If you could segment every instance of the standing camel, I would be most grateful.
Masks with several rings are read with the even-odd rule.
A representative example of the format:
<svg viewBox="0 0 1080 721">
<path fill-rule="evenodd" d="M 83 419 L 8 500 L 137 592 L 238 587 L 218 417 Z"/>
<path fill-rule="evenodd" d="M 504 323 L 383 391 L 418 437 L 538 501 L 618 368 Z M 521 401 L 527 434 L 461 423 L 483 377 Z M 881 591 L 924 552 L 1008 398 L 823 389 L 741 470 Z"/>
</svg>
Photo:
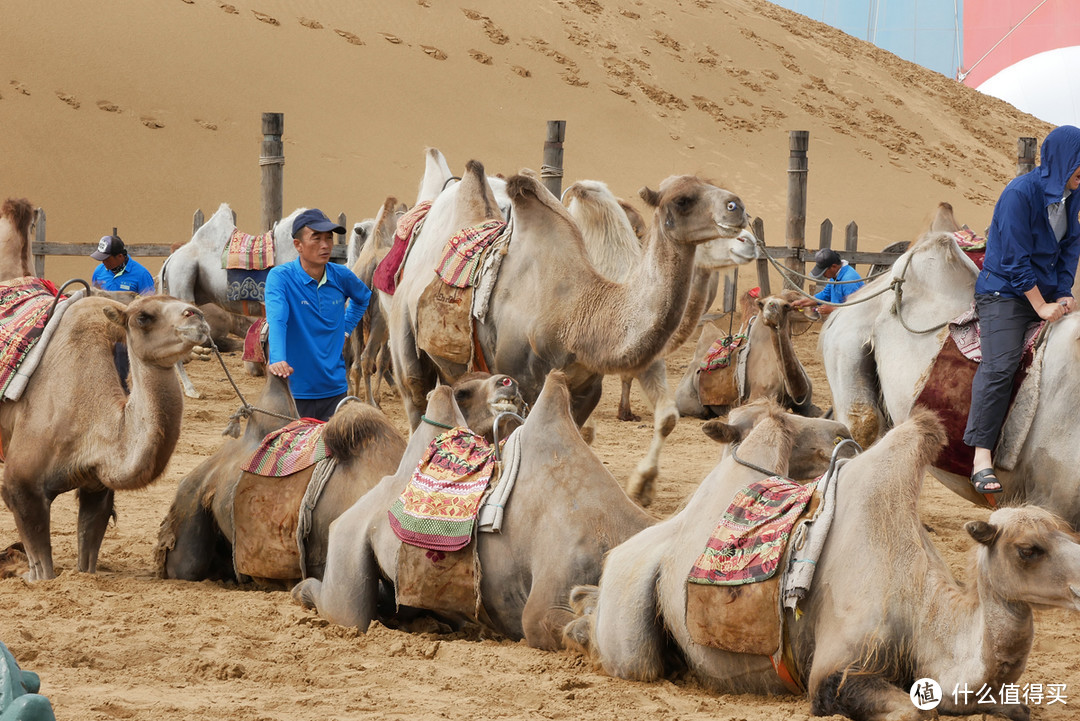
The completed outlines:
<svg viewBox="0 0 1080 721">
<path fill-rule="evenodd" d="M 604 279 L 588 260 L 577 224 L 558 200 L 535 177 L 521 173 L 502 184 L 512 204 L 513 236 L 492 294 L 486 320 L 476 323 L 476 344 L 488 368 L 517 378 L 527 403 L 535 400 L 549 370 L 561 369 L 567 374 L 575 422 L 583 425 L 598 402 L 604 374 L 639 372 L 652 364 L 682 320 L 695 261 L 706 267 L 724 267 L 750 261 L 756 254 L 747 214 L 738 196 L 691 176 L 674 176 L 664 181 L 658 191 L 643 189 L 642 198 L 655 209 L 642 260 L 625 284 Z M 406 261 L 400 284 L 392 302 L 389 322 L 395 376 L 412 428 L 416 428 L 426 405 L 426 395 L 439 378 L 450 381 L 467 371 L 467 365 L 418 351 L 415 326 L 418 301 L 431 279 L 448 239 L 461 229 L 502 217 L 492 185 L 479 162 L 469 161 L 462 181 L 437 196 L 419 239 Z M 628 484 L 628 492 L 643 504 L 651 503 L 660 450 L 678 414 L 672 414 L 670 427 L 661 428 Z"/>
<path fill-rule="evenodd" d="M 184 400 L 173 367 L 199 345 L 209 341 L 209 328 L 195 306 L 166 296 L 146 296 L 126 306 L 106 298 L 90 297 L 71 304 L 19 400 L 0 403 L 0 430 L 5 457 L 2 497 L 14 516 L 28 558 L 30 581 L 54 578 L 50 533 L 50 505 L 58 494 L 78 489 L 78 569 L 93 574 L 108 520 L 112 514 L 114 491 L 142 488 L 156 479 L 163 471 L 178 441 Z M 126 336 L 131 366 L 131 394 L 124 394 L 113 359 L 113 344 Z"/>
<path fill-rule="evenodd" d="M 26 199 L 7 198 L 0 207 L 0 281 L 27 276 L 34 276 L 32 252 L 29 230 L 34 214 L 34 206 Z"/>
</svg>

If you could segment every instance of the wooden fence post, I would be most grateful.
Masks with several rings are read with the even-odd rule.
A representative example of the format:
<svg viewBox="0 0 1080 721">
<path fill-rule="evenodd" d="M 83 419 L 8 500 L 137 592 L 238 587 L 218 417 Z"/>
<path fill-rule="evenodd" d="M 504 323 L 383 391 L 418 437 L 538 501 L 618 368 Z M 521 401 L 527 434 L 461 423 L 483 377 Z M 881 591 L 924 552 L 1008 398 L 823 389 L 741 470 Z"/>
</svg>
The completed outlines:
<svg viewBox="0 0 1080 721">
<path fill-rule="evenodd" d="M 730 313 L 735 311 L 738 294 L 738 268 L 734 267 L 723 273 L 723 302 L 722 309 L 724 313 Z"/>
<path fill-rule="evenodd" d="M 771 295 L 769 272 L 769 262 L 767 258 L 759 257 L 756 261 L 756 268 L 760 297 L 764 298 Z M 755 236 L 765 246 L 765 233 L 763 219 L 756 216 L 752 222 L 752 229 Z"/>
<path fill-rule="evenodd" d="M 197 209 L 193 215 L 192 235 L 194 235 L 203 224 L 204 224 L 205 220 L 203 212 L 201 209 Z"/>
<path fill-rule="evenodd" d="M 1026 173 L 1032 170 L 1035 166 L 1036 149 L 1037 143 L 1035 137 L 1019 137 L 1018 142 L 1016 175 L 1018 176 Z"/>
<path fill-rule="evenodd" d="M 35 229 L 34 238 L 37 243 L 44 243 L 46 239 L 46 214 L 44 208 L 35 208 L 34 225 Z M 33 254 L 34 264 L 34 271 L 36 276 L 40 278 L 44 277 L 45 271 L 45 254 Z"/>
<path fill-rule="evenodd" d="M 283 146 L 281 138 L 283 131 L 283 113 L 262 113 L 263 142 L 259 162 L 262 169 L 262 230 L 270 230 L 275 222 L 281 219 L 283 203 L 283 167 L 284 163 Z"/>
<path fill-rule="evenodd" d="M 345 212 L 340 212 L 338 218 L 338 224 L 346 229 L 346 233 L 336 237 L 336 244 L 347 244 L 348 239 L 350 234 L 350 230 L 347 224 L 347 218 Z"/>
<path fill-rule="evenodd" d="M 541 167 L 540 177 L 542 182 L 554 196 L 561 199 L 561 191 L 563 172 L 563 143 L 565 139 L 566 121 L 547 121 L 547 136 L 544 144 L 543 155 L 543 163 Z"/>
<path fill-rule="evenodd" d="M 788 199 L 787 220 L 787 229 L 785 243 L 788 248 L 797 252 L 785 260 L 787 267 L 799 273 L 805 273 L 805 264 L 796 253 L 805 247 L 805 233 L 808 165 L 807 155 L 809 131 L 790 131 L 789 136 Z M 803 281 L 797 278 L 786 281 L 799 289 L 803 289 Z"/>
</svg>

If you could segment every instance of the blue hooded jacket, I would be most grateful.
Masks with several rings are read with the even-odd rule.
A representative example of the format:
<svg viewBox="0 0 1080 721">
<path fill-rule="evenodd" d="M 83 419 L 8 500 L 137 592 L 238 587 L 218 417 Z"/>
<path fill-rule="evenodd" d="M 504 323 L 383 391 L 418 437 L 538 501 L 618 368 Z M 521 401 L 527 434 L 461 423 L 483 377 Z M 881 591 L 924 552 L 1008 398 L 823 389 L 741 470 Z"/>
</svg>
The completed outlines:
<svg viewBox="0 0 1080 721">
<path fill-rule="evenodd" d="M 994 209 L 983 267 L 976 282 L 975 292 L 1021 298 L 1036 285 L 1047 302 L 1070 296 L 1080 254 L 1080 190 L 1072 192 L 1065 202 L 1067 224 L 1064 238 L 1058 242 L 1049 222 L 1047 207 L 1062 200 L 1067 182 L 1080 166 L 1080 128 L 1073 126 L 1059 126 L 1049 133 L 1042 144 L 1040 165 L 1031 171 L 1012 180 L 1003 191 Z"/>
</svg>

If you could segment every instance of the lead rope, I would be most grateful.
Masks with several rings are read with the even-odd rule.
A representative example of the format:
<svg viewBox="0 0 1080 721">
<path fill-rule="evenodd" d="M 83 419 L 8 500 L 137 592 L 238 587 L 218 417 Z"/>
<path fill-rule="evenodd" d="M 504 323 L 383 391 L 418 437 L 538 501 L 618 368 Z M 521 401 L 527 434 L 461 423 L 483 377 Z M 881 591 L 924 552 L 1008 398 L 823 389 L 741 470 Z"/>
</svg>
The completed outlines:
<svg viewBox="0 0 1080 721">
<path fill-rule="evenodd" d="M 215 343 L 211 338 L 210 345 L 211 349 L 224 371 L 228 380 L 239 398 L 242 405 L 230 418 L 228 424 L 222 434 L 235 438 L 240 437 L 240 419 L 249 419 L 253 413 L 257 412 L 291 422 L 299 417 L 282 414 L 254 406 L 247 402 L 227 367 Z"/>
</svg>

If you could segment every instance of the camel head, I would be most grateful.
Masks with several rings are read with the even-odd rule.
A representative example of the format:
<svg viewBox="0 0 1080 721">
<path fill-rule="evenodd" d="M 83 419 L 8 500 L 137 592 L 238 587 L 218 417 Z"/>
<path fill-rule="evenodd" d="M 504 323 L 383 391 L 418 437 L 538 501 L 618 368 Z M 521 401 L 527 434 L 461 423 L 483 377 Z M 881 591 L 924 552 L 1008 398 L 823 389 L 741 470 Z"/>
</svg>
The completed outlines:
<svg viewBox="0 0 1080 721">
<path fill-rule="evenodd" d="M 740 442 L 747 437 L 754 427 L 767 418 L 781 416 L 793 435 L 793 443 L 787 473 L 791 478 L 800 479 L 815 478 L 827 470 L 834 447 L 844 440 L 852 438 L 845 424 L 822 418 L 809 418 L 785 412 L 778 404 L 771 400 L 763 399 L 732 410 L 726 423 L 717 419 L 709 420 L 703 424 L 702 430 L 707 436 L 720 443 L 731 443 Z M 851 458 L 854 454 L 854 448 L 848 443 L 839 453 L 839 458 Z"/>
<path fill-rule="evenodd" d="M 980 585 L 986 583 L 992 591 L 1005 601 L 1026 603 L 1038 607 L 1057 607 L 1080 610 L 1080 537 L 1061 519 L 1049 511 L 1036 506 L 1001 508 L 992 514 L 987 522 L 973 521 L 967 523 L 964 528 L 980 544 L 975 550 Z"/>
<path fill-rule="evenodd" d="M 489 441 L 493 441 L 493 435 L 495 418 L 501 413 L 509 412 L 524 416 L 525 405 L 518 383 L 509 376 L 500 374 L 494 375 L 477 372 L 462 377 L 452 386 L 455 400 L 466 420 L 468 427 L 475 433 L 486 437 Z M 500 426 L 505 437 L 505 426 Z"/>
<path fill-rule="evenodd" d="M 210 329 L 201 311 L 193 305 L 168 296 L 154 295 L 139 298 L 127 306 L 111 305 L 103 307 L 103 312 L 112 323 L 122 326 L 125 330 L 130 354 L 146 363 L 163 368 L 169 368 L 189 355 L 195 346 L 207 344 L 210 338 Z"/>
<path fill-rule="evenodd" d="M 761 319 L 768 327 L 781 331 L 800 333 L 806 329 L 814 320 L 803 314 L 802 309 L 794 307 L 792 302 L 802 296 L 795 290 L 786 290 L 764 298 L 758 298 L 754 300 Z"/>
<path fill-rule="evenodd" d="M 671 176 L 662 182 L 657 191 L 645 187 L 639 192 L 642 199 L 654 209 L 653 229 L 673 241 L 698 246 L 694 261 L 701 267 L 716 269 L 747 263 L 756 257 L 756 238 L 749 229 L 751 220 L 738 196 L 728 191 L 709 184 L 694 176 Z"/>
</svg>

